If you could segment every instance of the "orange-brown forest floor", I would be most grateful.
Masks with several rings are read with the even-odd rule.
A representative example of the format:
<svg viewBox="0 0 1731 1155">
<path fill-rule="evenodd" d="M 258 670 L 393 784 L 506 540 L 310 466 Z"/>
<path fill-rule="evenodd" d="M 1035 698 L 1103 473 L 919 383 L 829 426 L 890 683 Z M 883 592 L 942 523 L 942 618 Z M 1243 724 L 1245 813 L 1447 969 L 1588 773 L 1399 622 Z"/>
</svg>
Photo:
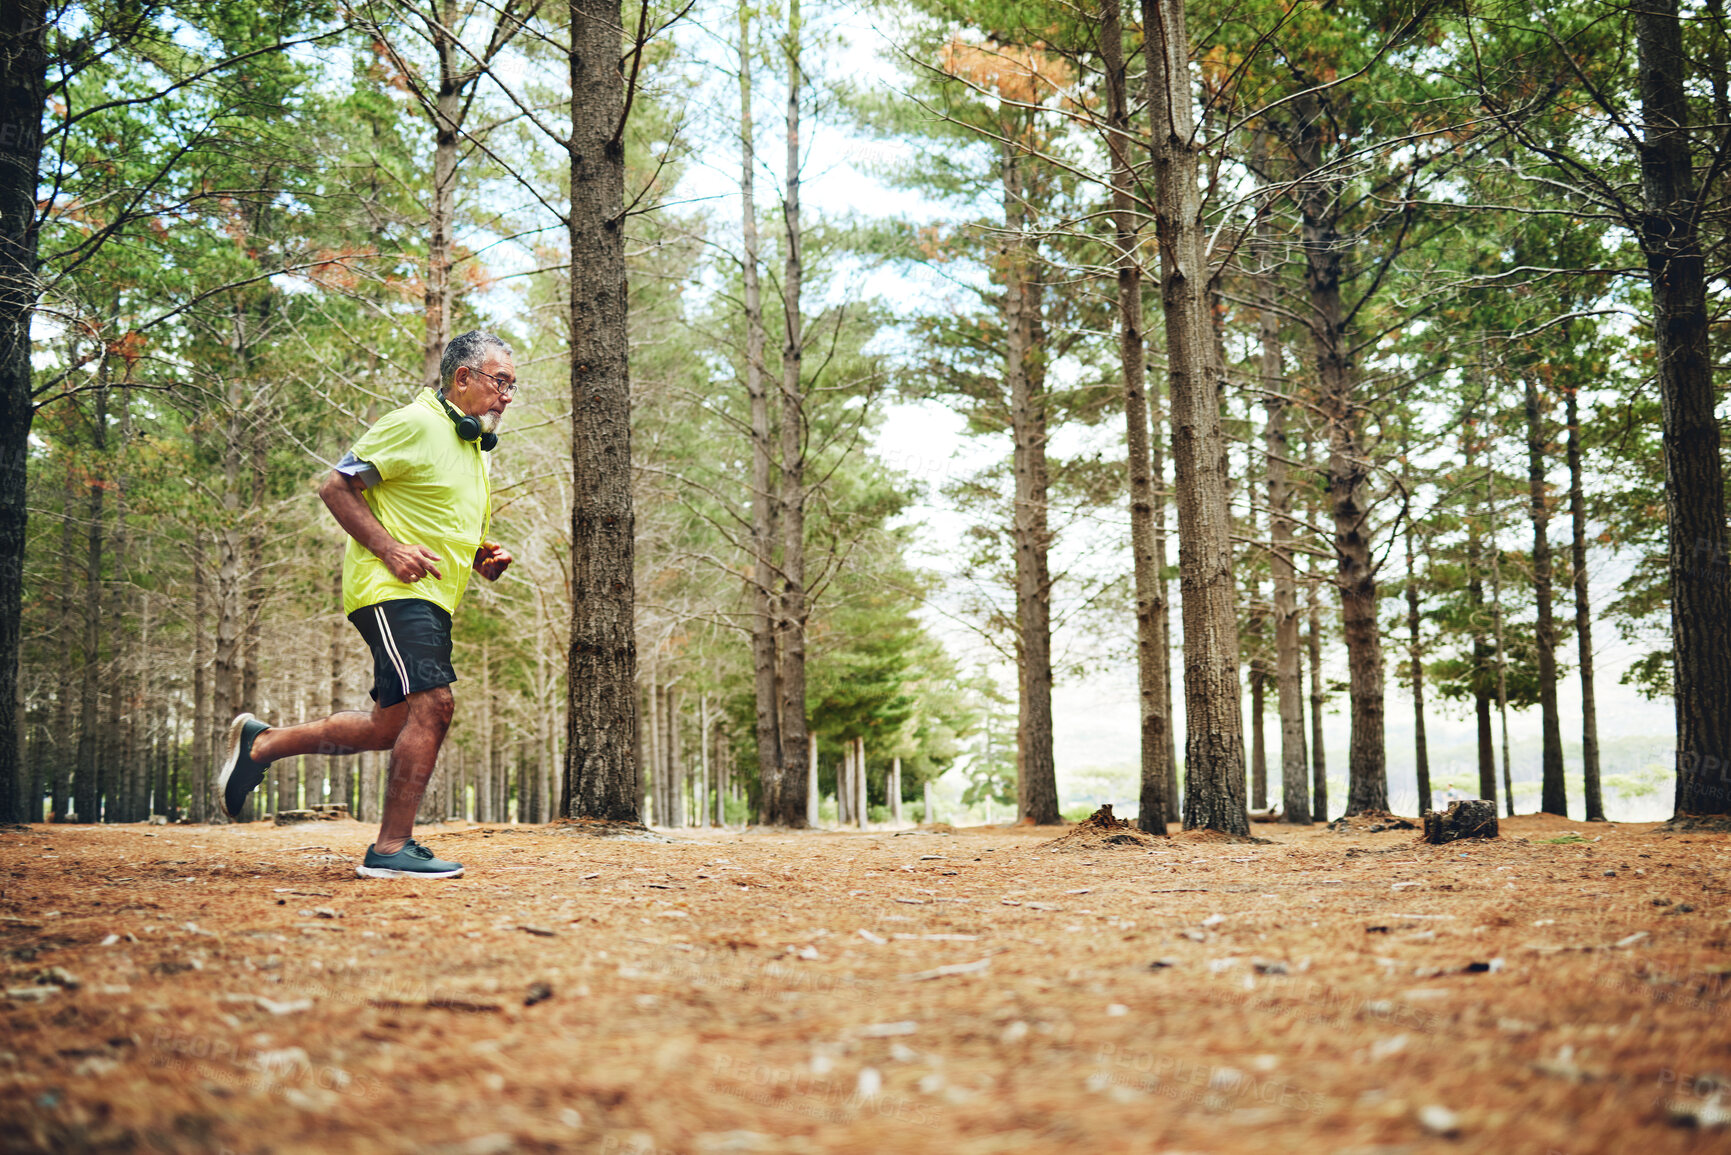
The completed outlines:
<svg viewBox="0 0 1731 1155">
<path fill-rule="evenodd" d="M 352 866 L 371 833 L 350 820 L 287 827 L 39 827 L 0 834 L 0 1148 L 7 1151 L 386 1152 L 944 1152 L 1705 1152 L 1731 1149 L 1731 837 L 1532 817 L 1505 821 L 1501 840 L 1424 847 L 1413 832 L 1256 826 L 1266 845 L 1181 836 L 1148 848 L 1026 827 L 863 833 L 683 832 L 655 842 L 602 839 L 527 827 L 440 826 L 420 832 L 436 853 L 467 863 L 464 879 L 421 883 L 357 880 Z"/>
</svg>

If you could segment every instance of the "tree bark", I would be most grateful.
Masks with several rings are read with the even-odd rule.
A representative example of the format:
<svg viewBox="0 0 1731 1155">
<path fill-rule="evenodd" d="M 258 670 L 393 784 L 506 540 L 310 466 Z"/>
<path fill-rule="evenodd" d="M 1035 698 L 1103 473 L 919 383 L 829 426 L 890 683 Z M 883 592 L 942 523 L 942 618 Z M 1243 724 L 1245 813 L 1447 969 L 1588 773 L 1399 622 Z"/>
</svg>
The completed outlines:
<svg viewBox="0 0 1731 1155">
<path fill-rule="evenodd" d="M 1490 520 L 1490 542 L 1492 585 L 1492 613 L 1496 687 L 1496 701 L 1501 731 L 1503 788 L 1506 812 L 1511 818 L 1514 814 L 1511 757 L 1508 718 L 1507 670 L 1502 595 L 1499 529 L 1494 502 L 1494 476 L 1487 467 L 1486 492 L 1487 516 Z"/>
<path fill-rule="evenodd" d="M 151 814 L 159 814 L 173 821 L 170 788 L 170 746 L 176 735 L 177 726 L 175 710 L 170 704 L 168 711 L 155 728 L 152 759 L 153 773 L 152 803 Z M 152 695 L 153 700 L 168 702 L 170 698 L 166 685 L 159 682 L 155 688 L 158 692 Z"/>
<path fill-rule="evenodd" d="M 351 759 L 332 753 L 325 758 L 324 780 L 318 793 L 318 801 L 329 803 L 342 803 L 352 807 L 353 803 L 349 786 Z M 329 675 L 328 709 L 332 716 L 342 709 L 342 642 L 346 623 L 339 611 L 331 620 L 328 651 Z M 341 573 L 340 564 L 332 572 L 330 593 L 336 605 L 341 606 Z"/>
<path fill-rule="evenodd" d="M 546 647 L 538 644 L 535 648 L 536 658 L 536 678 L 532 697 L 536 707 L 536 741 L 537 745 L 536 804 L 533 819 L 536 823 L 545 824 L 550 818 L 553 784 L 552 777 L 552 716 L 554 712 Z"/>
<path fill-rule="evenodd" d="M 779 653 L 781 768 L 776 793 L 766 796 L 766 812 L 771 823 L 800 829 L 806 823 L 807 751 L 806 684 L 806 633 L 808 615 L 805 554 L 805 402 L 802 376 L 804 339 L 801 311 L 803 240 L 800 212 L 800 104 L 803 85 L 801 54 L 802 25 L 799 0 L 789 0 L 786 51 L 788 70 L 786 117 L 786 152 L 783 207 L 785 246 L 782 290 L 784 323 L 780 443 L 780 528 L 782 536 Z"/>
<path fill-rule="evenodd" d="M 426 110 L 434 132 L 431 201 L 428 220 L 428 243 L 423 285 L 424 323 L 423 387 L 437 389 L 441 383 L 440 366 L 444 347 L 450 341 L 452 237 L 459 139 L 461 132 L 461 90 L 466 86 L 469 61 L 451 34 L 460 18 L 455 0 L 441 0 L 438 21 L 428 21 L 427 35 L 438 61 L 438 86 Z"/>
<path fill-rule="evenodd" d="M 22 723 L 16 706 L 22 634 L 23 561 L 26 547 L 29 434 L 33 418 L 31 321 L 38 295 L 38 250 L 37 181 L 42 141 L 40 131 L 46 100 L 45 5 L 42 0 L 10 0 L 0 7 L 0 822 L 19 821 L 18 789 L 22 776 L 18 740 Z"/>
<path fill-rule="evenodd" d="M 659 797 L 662 760 L 660 753 L 661 733 L 660 719 L 661 699 L 657 670 L 652 667 L 649 676 L 649 682 L 643 693 L 644 704 L 643 715 L 647 723 L 638 734 L 638 751 L 641 762 L 647 767 L 645 797 L 647 814 L 646 821 L 652 824 L 662 824 L 664 818 Z"/>
<path fill-rule="evenodd" d="M 627 282 L 624 249 L 624 90 L 621 69 L 620 7 L 617 0 L 570 0 L 569 68 L 573 132 L 569 144 L 571 202 L 568 223 L 571 270 L 570 328 L 573 479 L 571 582 L 573 604 L 567 668 L 567 770 L 560 815 L 638 822 L 639 772 L 635 751 L 634 511 L 631 484 L 630 386 L 628 373 Z"/>
<path fill-rule="evenodd" d="M 194 598 L 193 621 L 194 643 L 192 675 L 194 686 L 194 711 L 191 747 L 190 808 L 194 822 L 206 822 L 211 815 L 213 756 L 212 741 L 214 725 L 210 670 L 212 659 L 209 630 L 209 593 L 208 560 L 203 532 L 194 531 L 193 578 Z"/>
<path fill-rule="evenodd" d="M 1157 626 L 1157 666 L 1155 684 L 1159 714 L 1164 718 L 1165 821 L 1174 824 L 1182 822 L 1182 797 L 1178 774 L 1178 763 L 1171 671 L 1172 657 L 1170 589 L 1168 573 L 1165 447 L 1168 432 L 1163 401 L 1157 380 L 1147 388 L 1150 423 L 1150 470 L 1154 516 L 1155 619 Z"/>
<path fill-rule="evenodd" d="M 746 389 L 750 413 L 752 462 L 751 533 L 753 576 L 750 585 L 753 610 L 751 635 L 755 701 L 755 731 L 759 763 L 759 779 L 766 797 L 778 795 L 783 772 L 777 645 L 779 629 L 774 552 L 777 531 L 771 424 L 764 355 L 766 344 L 759 269 L 759 240 L 754 193 L 756 164 L 752 104 L 752 54 L 750 32 L 750 7 L 742 2 L 738 9 L 739 30 L 741 178 L 744 307 L 746 327 Z"/>
<path fill-rule="evenodd" d="M 123 384 L 114 392 L 118 407 L 114 453 L 108 470 L 114 499 L 112 585 L 106 601 L 107 631 L 113 656 L 106 679 L 108 706 L 104 729 L 112 746 L 108 772 L 109 798 L 104 817 L 111 822 L 135 822 L 137 775 L 135 713 L 131 704 L 136 691 L 138 645 L 129 626 L 136 616 L 127 578 L 128 551 L 126 451 L 131 434 L 130 397 Z"/>
<path fill-rule="evenodd" d="M 1034 246 L 1027 236 L 1027 207 L 1020 148 L 1013 141 L 1002 145 L 1001 173 L 1005 229 L 1000 254 L 1004 280 L 1005 376 L 1008 388 L 1013 449 L 1014 499 L 1012 518 L 1015 581 L 1018 696 L 1017 800 L 1019 817 L 1044 826 L 1060 821 L 1053 749 L 1048 503 L 1047 428 L 1038 337 L 1043 285 L 1035 268 Z"/>
<path fill-rule="evenodd" d="M 68 454 L 62 513 L 60 588 L 55 595 L 60 607 L 58 639 L 62 660 L 58 663 L 56 703 L 54 714 L 55 740 L 55 762 L 51 787 L 50 815 L 53 822 L 65 821 L 69 812 L 70 791 L 74 781 L 77 749 L 72 722 L 73 678 L 75 666 L 70 657 L 74 643 L 75 621 L 73 590 L 77 589 L 75 515 L 76 492 L 71 458 Z"/>
<path fill-rule="evenodd" d="M 887 796 L 888 817 L 891 824 L 900 825 L 903 819 L 901 789 L 902 791 L 902 775 L 901 760 L 899 756 L 895 756 L 892 761 Z"/>
<path fill-rule="evenodd" d="M 1186 702 L 1186 756 L 1185 827 L 1249 833 L 1244 794 L 1245 749 L 1238 664 L 1236 589 L 1232 571 L 1231 522 L 1222 467 L 1223 443 L 1218 399 L 1222 383 L 1209 345 L 1213 336 L 1206 302 L 1210 278 L 1204 243 L 1188 41 L 1183 0 L 1141 0 L 1149 60 L 1147 79 L 1157 241 L 1160 250 L 1179 528 Z"/>
<path fill-rule="evenodd" d="M 1492 653 L 1483 631 L 1485 616 L 1482 552 L 1479 522 L 1469 505 L 1477 498 L 1468 497 L 1469 508 L 1465 517 L 1469 612 L 1472 632 L 1472 671 L 1477 729 L 1477 750 L 1480 798 L 1495 802 L 1499 793 L 1496 781 L 1495 746 L 1491 712 L 1493 678 Z M 1462 448 L 1468 478 L 1478 477 L 1476 461 L 1480 445 L 1476 414 L 1469 410 L 1462 425 Z M 1468 483 L 1476 488 L 1476 480 Z"/>
<path fill-rule="evenodd" d="M 1528 458 L 1529 514 L 1533 530 L 1532 566 L 1537 613 L 1536 636 L 1542 728 L 1541 812 L 1567 816 L 1555 649 L 1558 641 L 1553 609 L 1553 560 L 1547 532 L 1551 514 L 1546 493 L 1544 455 L 1547 447 L 1543 432 L 1537 385 L 1531 372 L 1524 375 L 1524 405 Z"/>
<path fill-rule="evenodd" d="M 684 771 L 680 748 L 680 732 L 678 714 L 679 699 L 677 688 L 670 684 L 664 689 L 664 708 L 663 712 L 665 764 L 664 793 L 666 805 L 664 825 L 678 827 L 686 826 L 684 814 Z"/>
<path fill-rule="evenodd" d="M 1313 805 L 1312 820 L 1327 822 L 1329 810 L 1326 758 L 1323 728 L 1324 687 L 1321 670 L 1321 638 L 1319 581 L 1312 571 L 1307 597 L 1307 656 L 1308 660 L 1311 721 L 1311 757 Z"/>
<path fill-rule="evenodd" d="M 1264 431 L 1266 488 L 1269 517 L 1277 705 L 1281 736 L 1282 821 L 1293 824 L 1311 824 L 1311 813 L 1303 713 L 1297 576 L 1294 560 L 1295 527 L 1290 514 L 1293 496 L 1289 467 L 1291 451 L 1287 430 L 1288 389 L 1278 318 L 1273 306 L 1272 271 L 1265 271 L 1256 279 L 1259 300 L 1260 376 L 1266 419 Z M 1264 260 L 1273 259 L 1265 248 Z"/>
<path fill-rule="evenodd" d="M 481 751 L 475 771 L 477 820 L 482 823 L 498 822 L 502 817 L 495 805 L 497 794 L 494 781 L 496 763 L 492 755 L 494 747 L 494 723 L 492 707 L 492 664 L 490 658 L 490 641 L 483 641 L 481 647 L 480 677 L 479 693 L 484 709 L 481 719 Z"/>
<path fill-rule="evenodd" d="M 1412 520 L 1409 512 L 1405 527 L 1406 565 L 1407 571 L 1405 589 L 1409 643 L 1408 647 L 1414 711 L 1415 768 L 1418 799 L 1418 810 L 1421 815 L 1432 809 L 1432 793 L 1425 722 L 1423 680 L 1424 674 L 1419 591 L 1416 578 Z"/>
<path fill-rule="evenodd" d="M 93 397 L 91 476 L 86 489 L 86 554 L 84 580 L 85 594 L 82 651 L 82 677 L 78 753 L 74 792 L 74 811 L 79 822 L 90 823 L 101 821 L 103 738 L 98 720 L 102 676 L 101 651 L 101 577 L 104 540 L 103 523 L 107 437 L 107 355 L 98 364 L 99 385 Z"/>
<path fill-rule="evenodd" d="M 232 718 L 242 710 L 243 648 L 244 635 L 243 534 L 241 529 L 240 472 L 243 446 L 239 383 L 230 383 L 226 401 L 227 413 L 223 450 L 222 525 L 218 533 L 218 560 L 216 576 L 215 639 L 213 662 L 213 752 L 221 753 L 221 736 Z M 248 799 L 239 820 L 251 819 L 254 803 Z"/>
<path fill-rule="evenodd" d="M 1710 353 L 1704 260 L 1697 227 L 1700 202 L 1694 187 L 1686 84 L 1688 73 L 1677 0 L 1656 0 L 1633 9 L 1645 140 L 1640 155 L 1644 209 L 1639 236 L 1652 290 L 1657 377 L 1663 415 L 1677 761 L 1676 813 L 1731 815 L 1731 566 L 1728 562 L 1725 494 L 1716 390 Z"/>
<path fill-rule="evenodd" d="M 1378 596 L 1367 506 L 1362 501 L 1370 460 L 1361 427 L 1363 400 L 1358 393 L 1358 374 L 1351 350 L 1350 320 L 1341 295 L 1343 243 L 1339 234 L 1340 183 L 1324 174 L 1323 137 L 1326 110 L 1320 99 L 1310 95 L 1294 103 L 1300 121 L 1291 147 L 1306 179 L 1299 197 L 1306 261 L 1306 284 L 1318 376 L 1318 407 L 1327 427 L 1329 442 L 1326 482 L 1339 573 L 1337 578 L 1348 663 L 1351 722 L 1347 815 L 1388 809 L 1384 736 L 1385 691 L 1382 648 L 1377 614 Z"/>
<path fill-rule="evenodd" d="M 850 804 L 851 794 L 848 783 L 851 764 L 851 748 L 844 744 L 841 760 L 836 764 L 835 779 L 836 784 L 837 820 L 838 825 L 846 825 L 849 820 L 848 812 Z"/>
<path fill-rule="evenodd" d="M 1570 475 L 1570 500 L 1572 539 L 1571 568 L 1582 704 L 1583 779 L 1586 821 L 1606 821 L 1602 795 L 1596 709 L 1596 694 L 1587 565 L 1587 530 L 1583 483 L 1581 433 L 1576 390 L 1571 387 L 1565 391 L 1566 419 L 1568 430 L 1567 456 Z"/>
<path fill-rule="evenodd" d="M 711 717 L 707 692 L 699 696 L 697 748 L 698 756 L 698 774 L 693 799 L 693 824 L 700 828 L 710 826 L 711 807 L 710 800 L 713 796 L 712 766 L 710 736 L 711 730 Z"/>
<path fill-rule="evenodd" d="M 247 525 L 242 579 L 244 586 L 242 668 L 240 708 L 259 711 L 264 716 L 259 689 L 264 592 L 264 533 L 267 492 L 265 429 L 270 422 L 269 402 L 260 397 L 248 414 L 247 427 L 249 470 Z M 273 711 L 265 720 L 273 723 L 277 721 Z"/>
</svg>

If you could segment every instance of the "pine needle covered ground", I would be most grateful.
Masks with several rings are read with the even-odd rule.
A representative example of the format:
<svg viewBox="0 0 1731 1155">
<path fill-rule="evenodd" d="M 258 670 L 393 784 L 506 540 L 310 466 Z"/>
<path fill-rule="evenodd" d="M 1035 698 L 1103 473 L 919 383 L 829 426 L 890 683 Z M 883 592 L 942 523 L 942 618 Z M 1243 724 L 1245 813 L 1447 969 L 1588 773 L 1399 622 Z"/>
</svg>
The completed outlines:
<svg viewBox="0 0 1731 1155">
<path fill-rule="evenodd" d="M 0 1149 L 11 1151 L 405 1152 L 478 1155 L 515 1151 L 696 1152 L 1298 1151 L 1669 1152 L 1722 1150 L 1731 1135 L 1730 837 L 1539 818 L 1507 820 L 1499 841 L 1424 847 L 1409 830 L 1374 834 L 1258 824 L 1265 845 L 1184 840 L 1101 845 L 1097 854 L 1041 852 L 1063 830 L 1026 828 L 868 834 L 676 832 L 660 843 L 546 836 L 538 827 L 430 827 L 427 844 L 468 864 L 468 878 L 418 884 L 359 881 L 352 865 L 371 832 L 347 820 L 296 827 L 40 827 L 0 834 Z"/>
</svg>

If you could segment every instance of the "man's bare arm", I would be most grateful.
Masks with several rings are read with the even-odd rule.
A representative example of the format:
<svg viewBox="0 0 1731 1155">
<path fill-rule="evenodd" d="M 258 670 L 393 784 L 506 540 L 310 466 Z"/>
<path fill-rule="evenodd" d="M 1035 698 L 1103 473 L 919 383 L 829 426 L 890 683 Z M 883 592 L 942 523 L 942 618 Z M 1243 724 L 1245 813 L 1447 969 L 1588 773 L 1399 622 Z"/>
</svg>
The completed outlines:
<svg viewBox="0 0 1731 1155">
<path fill-rule="evenodd" d="M 380 523 L 365 499 L 364 487 L 359 478 L 334 470 L 319 489 L 319 495 L 344 531 L 380 559 L 399 581 L 411 584 L 424 576 L 443 577 L 436 564 L 443 559 L 423 545 L 398 543 Z"/>
</svg>

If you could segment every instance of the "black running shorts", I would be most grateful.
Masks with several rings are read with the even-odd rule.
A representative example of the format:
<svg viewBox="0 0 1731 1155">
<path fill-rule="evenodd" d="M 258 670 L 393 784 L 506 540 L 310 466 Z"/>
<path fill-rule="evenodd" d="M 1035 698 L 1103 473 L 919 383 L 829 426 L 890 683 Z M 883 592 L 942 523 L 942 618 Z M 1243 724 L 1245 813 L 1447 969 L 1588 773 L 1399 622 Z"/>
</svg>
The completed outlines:
<svg viewBox="0 0 1731 1155">
<path fill-rule="evenodd" d="M 374 684 L 369 693 L 380 707 L 391 707 L 403 701 L 409 694 L 448 685 L 457 680 L 452 665 L 451 617 L 442 607 L 421 598 L 386 601 L 358 609 L 348 616 L 371 648 L 374 660 Z"/>
</svg>

